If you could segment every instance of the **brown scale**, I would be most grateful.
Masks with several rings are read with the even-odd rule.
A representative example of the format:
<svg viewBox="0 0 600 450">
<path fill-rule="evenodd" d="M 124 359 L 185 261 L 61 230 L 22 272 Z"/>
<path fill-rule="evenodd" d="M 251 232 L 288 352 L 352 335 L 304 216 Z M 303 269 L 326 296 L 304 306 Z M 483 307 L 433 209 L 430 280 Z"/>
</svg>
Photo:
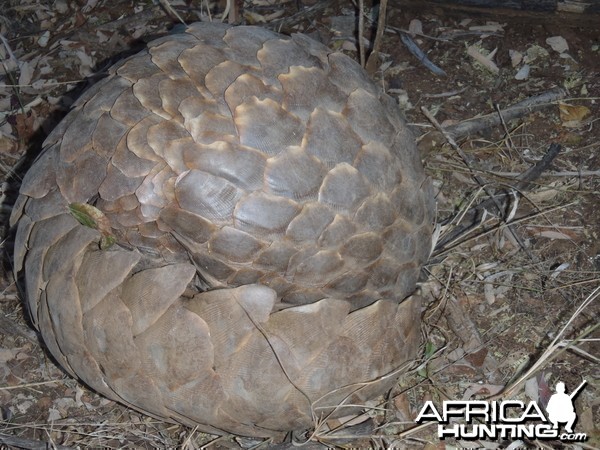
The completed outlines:
<svg viewBox="0 0 600 450">
<path fill-rule="evenodd" d="M 106 396 L 154 416 L 195 426 L 204 431 L 266 437 L 313 426 L 313 414 L 349 415 L 354 409 L 330 407 L 341 402 L 359 404 L 388 390 L 395 377 L 385 377 L 416 356 L 419 342 L 419 300 L 407 297 L 414 291 L 421 267 L 429 255 L 434 208 L 431 185 L 423 172 L 414 142 L 393 100 L 382 93 L 355 62 L 301 35 L 287 37 L 259 28 L 197 23 L 183 32 L 152 41 L 146 50 L 115 65 L 107 77 L 88 90 L 46 140 L 44 150 L 25 178 L 11 221 L 18 224 L 15 248 L 15 271 L 24 278 L 28 308 L 51 353 L 67 371 Z M 69 204 L 92 204 L 100 215 L 86 226 L 74 219 Z M 100 247 L 101 237 L 117 240 L 111 245 Z"/>
</svg>

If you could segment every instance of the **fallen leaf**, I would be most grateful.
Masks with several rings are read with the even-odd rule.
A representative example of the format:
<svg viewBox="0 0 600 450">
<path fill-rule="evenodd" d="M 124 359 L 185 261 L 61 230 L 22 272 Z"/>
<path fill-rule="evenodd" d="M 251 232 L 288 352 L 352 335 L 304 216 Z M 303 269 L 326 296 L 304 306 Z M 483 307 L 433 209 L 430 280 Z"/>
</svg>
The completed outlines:
<svg viewBox="0 0 600 450">
<path fill-rule="evenodd" d="M 31 81 L 34 72 L 35 66 L 34 64 L 38 62 L 35 60 L 31 62 L 23 62 L 19 64 L 20 73 L 18 83 L 21 86 L 29 85 Z"/>
<path fill-rule="evenodd" d="M 541 404 L 544 408 L 546 407 L 550 398 L 553 393 L 548 383 L 544 372 L 540 372 L 536 377 L 538 385 L 538 394 L 539 400 Z"/>
<path fill-rule="evenodd" d="M 0 349 L 0 363 L 4 363 L 14 358 L 16 353 L 14 350 L 10 349 Z"/>
<path fill-rule="evenodd" d="M 484 384 L 473 383 L 473 384 L 468 385 L 464 393 L 463 392 L 462 400 L 469 400 L 477 395 L 481 395 L 488 396 L 495 395 L 502 391 L 505 387 L 504 385 Z"/>
<path fill-rule="evenodd" d="M 393 401 L 396 412 L 396 417 L 400 420 L 404 422 L 408 422 L 414 419 L 411 415 L 410 401 L 406 393 L 401 393 L 394 397 Z"/>
<path fill-rule="evenodd" d="M 491 53 L 491 54 L 487 56 L 482 54 L 475 46 L 469 46 L 467 50 L 467 54 L 473 58 L 487 69 L 495 74 L 499 73 L 499 69 L 495 63 L 490 59 L 495 53 L 495 51 Z"/>
<path fill-rule="evenodd" d="M 504 32 L 504 25 L 500 24 L 496 22 L 489 22 L 485 25 L 475 26 L 468 27 L 470 31 L 475 31 L 491 33 L 495 33 L 499 32 L 500 33 Z"/>
<path fill-rule="evenodd" d="M 481 367 L 483 364 L 488 353 L 488 352 L 487 348 L 483 348 L 475 352 L 473 352 L 464 356 L 464 359 L 468 361 L 470 363 L 475 367 Z"/>
<path fill-rule="evenodd" d="M 15 153 L 18 147 L 16 140 L 9 136 L 3 135 L 5 134 L 0 133 L 0 154 L 10 154 Z"/>
<path fill-rule="evenodd" d="M 581 233 L 580 233 L 573 229 L 563 228 L 548 229 L 546 228 L 531 226 L 527 226 L 526 229 L 532 236 L 536 236 L 543 237 L 548 239 L 569 240 L 579 241 L 581 238 Z"/>
<path fill-rule="evenodd" d="M 252 25 L 260 23 L 266 23 L 266 19 L 265 16 L 248 10 L 244 10 L 243 16 L 248 23 Z"/>
<path fill-rule="evenodd" d="M 590 110 L 586 106 L 580 105 L 569 105 L 565 103 L 559 103 L 559 107 L 560 117 L 564 125 L 568 123 L 573 126 L 573 122 L 580 123 L 586 116 L 590 114 Z"/>
<path fill-rule="evenodd" d="M 570 240 L 571 238 L 567 235 L 563 233 L 555 231 L 543 231 L 539 233 L 538 232 L 538 236 L 547 238 L 553 240 L 557 239 L 560 240 Z"/>
<path fill-rule="evenodd" d="M 528 64 L 524 64 L 518 71 L 515 76 L 515 79 L 520 81 L 522 80 L 526 80 L 529 76 L 530 71 L 530 67 Z"/>
<path fill-rule="evenodd" d="M 556 268 L 550 276 L 550 278 L 554 279 L 558 277 L 561 273 L 569 268 L 571 264 L 569 263 L 562 263 Z"/>
<path fill-rule="evenodd" d="M 50 35 L 50 32 L 47 30 L 39 37 L 37 42 L 40 47 L 46 47 L 48 43 Z"/>
<path fill-rule="evenodd" d="M 562 53 L 568 50 L 569 48 L 567 41 L 561 36 L 554 36 L 546 39 L 546 43 L 555 51 L 559 53 Z"/>
<path fill-rule="evenodd" d="M 412 19 L 409 24 L 408 30 L 412 35 L 419 34 L 423 34 L 422 23 L 420 20 L 416 19 Z"/>
<path fill-rule="evenodd" d="M 516 67 L 522 62 L 523 58 L 523 54 L 515 50 L 509 50 L 509 55 L 511 60 L 511 64 L 514 69 Z"/>
<path fill-rule="evenodd" d="M 537 402 L 539 398 L 539 388 L 538 381 L 536 377 L 532 377 L 525 382 L 524 390 L 526 395 L 532 400 Z"/>
<path fill-rule="evenodd" d="M 47 421 L 50 422 L 52 422 L 61 419 L 61 414 L 59 410 L 55 408 L 49 408 L 48 413 Z"/>
<path fill-rule="evenodd" d="M 544 48 L 536 44 L 528 48 L 526 52 L 526 62 L 531 63 L 540 59 L 545 59 L 549 56 L 549 52 Z"/>
</svg>

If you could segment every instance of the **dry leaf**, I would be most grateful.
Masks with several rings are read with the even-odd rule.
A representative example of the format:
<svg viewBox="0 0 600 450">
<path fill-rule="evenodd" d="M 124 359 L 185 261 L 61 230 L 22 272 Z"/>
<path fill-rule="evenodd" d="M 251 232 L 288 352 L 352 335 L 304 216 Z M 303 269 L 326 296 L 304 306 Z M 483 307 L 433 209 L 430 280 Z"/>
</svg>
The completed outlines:
<svg viewBox="0 0 600 450">
<path fill-rule="evenodd" d="M 483 364 L 488 353 L 488 349 L 487 348 L 483 348 L 479 350 L 468 354 L 464 356 L 464 359 L 470 363 L 475 367 L 481 367 Z"/>
<path fill-rule="evenodd" d="M 558 277 L 562 272 L 568 269 L 571 265 L 570 263 L 562 263 L 555 269 L 554 270 L 550 276 L 550 278 L 554 279 Z"/>
<path fill-rule="evenodd" d="M 535 44 L 527 49 L 526 54 L 526 59 L 529 64 L 537 60 L 541 59 L 545 59 L 549 56 L 549 52 L 544 48 L 536 44 Z"/>
<path fill-rule="evenodd" d="M 490 57 L 484 55 L 474 46 L 469 46 L 467 50 L 467 54 L 472 57 L 490 71 L 496 74 L 499 73 L 499 69 L 497 66 L 490 58 L 495 52 L 495 51 L 490 54 Z"/>
<path fill-rule="evenodd" d="M 12 137 L 4 135 L 5 134 L 0 133 L 0 154 L 10 154 L 15 152 L 18 148 L 17 142 Z"/>
<path fill-rule="evenodd" d="M 558 195 L 563 193 L 565 191 L 561 189 L 549 188 L 541 188 L 534 192 L 527 194 L 527 199 L 532 202 L 535 203 L 547 202 L 553 199 Z"/>
<path fill-rule="evenodd" d="M 34 64 L 38 62 L 36 60 L 35 63 L 29 62 L 23 62 L 19 64 L 20 73 L 18 83 L 21 86 L 29 85 L 31 81 L 35 67 Z"/>
<path fill-rule="evenodd" d="M 469 400 L 476 395 L 484 395 L 486 396 L 495 395 L 503 390 L 505 387 L 504 385 L 484 384 L 473 383 L 467 386 L 467 388 L 463 394 L 462 400 Z"/>
<path fill-rule="evenodd" d="M 559 53 L 563 53 L 569 49 L 567 41 L 561 36 L 554 36 L 546 39 L 546 43 L 555 51 Z"/>
<path fill-rule="evenodd" d="M 563 103 L 559 103 L 559 108 L 561 121 L 564 126 L 574 127 L 578 126 L 577 124 L 581 125 L 581 121 L 588 115 L 590 114 L 590 110 L 586 106 L 578 105 L 570 105 Z"/>
<path fill-rule="evenodd" d="M 422 23 L 420 20 L 416 19 L 412 19 L 409 24 L 408 30 L 412 35 L 419 34 L 423 34 Z"/>
<path fill-rule="evenodd" d="M 529 76 L 530 71 L 530 67 L 528 64 L 524 64 L 515 75 L 515 79 L 520 81 L 523 80 L 527 79 Z"/>
<path fill-rule="evenodd" d="M 524 390 L 526 395 L 532 400 L 537 402 L 539 398 L 539 390 L 538 381 L 536 377 L 535 377 L 528 379 L 525 383 Z"/>
<path fill-rule="evenodd" d="M 511 60 L 511 64 L 514 69 L 516 67 L 522 62 L 523 58 L 523 54 L 515 50 L 509 50 L 509 55 Z"/>
<path fill-rule="evenodd" d="M 573 240 L 577 241 L 580 240 L 580 233 L 572 229 L 562 228 L 549 229 L 532 226 L 527 226 L 526 229 L 532 236 L 536 236 L 543 237 L 548 239 L 569 240 Z"/>
<path fill-rule="evenodd" d="M 504 25 L 500 24 L 496 22 L 488 22 L 486 25 L 474 26 L 469 27 L 469 30 L 490 33 L 498 33 L 496 32 L 502 33 L 504 30 Z"/>
<path fill-rule="evenodd" d="M 12 349 L 0 349 L 0 362 L 3 363 L 13 359 L 15 357 L 16 351 Z"/>
<path fill-rule="evenodd" d="M 243 15 L 246 21 L 251 25 L 257 24 L 260 23 L 266 23 L 266 19 L 265 16 L 245 9 Z"/>
<path fill-rule="evenodd" d="M 48 43 L 50 35 L 50 31 L 46 31 L 38 38 L 37 42 L 40 47 L 46 47 Z"/>
</svg>

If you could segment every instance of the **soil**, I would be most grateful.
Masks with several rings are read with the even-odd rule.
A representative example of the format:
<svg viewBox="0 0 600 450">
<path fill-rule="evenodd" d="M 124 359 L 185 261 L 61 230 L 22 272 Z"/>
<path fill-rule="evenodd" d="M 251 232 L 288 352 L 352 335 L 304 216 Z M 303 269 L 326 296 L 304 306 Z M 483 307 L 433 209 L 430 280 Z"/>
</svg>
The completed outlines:
<svg viewBox="0 0 600 450">
<path fill-rule="evenodd" d="M 326 445 L 352 447 L 437 449 L 451 448 L 575 448 L 573 443 L 524 439 L 521 444 L 497 438 L 477 441 L 439 440 L 435 425 L 415 428 L 415 418 L 426 401 L 495 398 L 547 403 L 557 381 L 564 381 L 569 392 L 586 379 L 588 383 L 574 401 L 579 419 L 575 428 L 589 437 L 579 448 L 600 447 L 598 292 L 600 275 L 600 16 L 560 13 L 539 13 L 400 2 L 388 7 L 387 30 L 372 74 L 399 102 L 419 141 L 425 167 L 436 187 L 440 243 L 463 223 L 471 226 L 451 244 L 437 245 L 420 286 L 425 301 L 422 363 L 400 380 L 385 406 L 386 413 L 373 414 L 377 429 L 343 428 L 342 434 L 326 433 L 318 437 Z M 177 21 L 150 1 L 73 1 L 7 0 L 0 16 L 4 71 L 0 76 L 0 122 L 1 222 L 8 232 L 8 217 L 22 175 L 41 148 L 42 141 L 84 89 L 99 79 L 113 62 L 140 49 L 148 41 L 167 32 Z M 7 232 L 2 242 L 4 265 L 0 278 L 0 403 L 1 407 L 0 442 L 17 447 L 191 448 L 250 447 L 260 442 L 228 436 L 219 438 L 151 418 L 105 399 L 78 383 L 56 366 L 28 322 L 10 266 L 12 236 Z M 338 0 L 318 3 L 252 2 L 240 11 L 242 20 L 288 32 L 303 32 L 357 59 L 356 11 L 352 3 Z M 456 136 L 462 155 L 433 126 L 420 108 L 427 110 L 444 126 L 503 110 L 519 101 L 558 88 L 564 91 L 560 106 L 555 100 L 534 111 L 469 136 Z M 518 191 L 516 177 L 541 160 L 553 142 L 561 145 L 561 152 L 531 185 Z M 405 47 L 398 31 L 411 29 L 413 42 L 447 75 L 434 75 Z M 204 2 L 170 2 L 185 21 L 206 20 Z M 500 213 L 490 202 L 477 221 L 467 212 L 490 196 L 506 194 L 512 199 Z M 365 36 L 372 43 L 374 8 L 367 1 Z M 491 60 L 497 69 L 479 64 L 467 52 L 470 47 Z M 563 37 L 569 49 L 554 50 L 552 37 Z M 515 78 L 526 63 L 529 67 L 528 77 Z"/>
</svg>

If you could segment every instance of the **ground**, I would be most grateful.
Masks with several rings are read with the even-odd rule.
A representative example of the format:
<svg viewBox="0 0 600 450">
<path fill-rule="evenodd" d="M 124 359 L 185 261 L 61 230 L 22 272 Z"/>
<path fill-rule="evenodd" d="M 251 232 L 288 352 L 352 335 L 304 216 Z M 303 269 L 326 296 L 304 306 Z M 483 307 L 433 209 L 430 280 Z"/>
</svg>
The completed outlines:
<svg viewBox="0 0 600 450">
<path fill-rule="evenodd" d="M 387 27 L 379 57 L 369 63 L 372 74 L 400 104 L 419 138 L 424 164 L 435 183 L 439 223 L 438 240 L 420 286 L 424 298 L 422 363 L 400 381 L 386 405 L 386 413 L 373 417 L 379 428 L 365 435 L 353 427 L 319 437 L 326 445 L 407 448 L 560 448 L 568 443 L 528 440 L 522 443 L 492 439 L 476 441 L 438 440 L 435 424 L 416 428 L 414 420 L 425 401 L 495 398 L 547 403 L 557 381 L 564 381 L 569 393 L 585 379 L 588 383 L 576 398 L 577 430 L 590 438 L 580 448 L 600 447 L 598 384 L 598 288 L 600 284 L 600 122 L 600 16 L 449 7 L 397 2 L 388 8 Z M 178 21 L 150 1 L 77 1 L 7 0 L 0 12 L 0 51 L 4 69 L 0 76 L 0 170 L 2 174 L 2 223 L 6 226 L 18 182 L 49 131 L 67 111 L 69 104 L 113 63 L 169 29 Z M 4 267 L 0 279 L 0 402 L 1 408 L 0 441 L 29 448 L 56 447 L 158 448 L 249 447 L 260 443 L 228 436 L 218 438 L 144 416 L 103 398 L 74 381 L 53 363 L 27 322 L 20 295 L 10 271 L 10 233 L 2 240 Z M 285 33 L 302 31 L 357 59 L 356 9 L 350 2 L 341 0 L 311 4 L 251 1 L 240 10 L 240 20 L 277 29 Z M 423 107 L 445 128 L 465 120 L 502 111 L 522 100 L 549 92 L 554 96 L 534 111 L 471 134 L 454 136 L 463 154 L 435 130 Z M 530 186 L 519 185 L 515 178 L 541 160 L 553 143 L 562 145 L 559 155 Z M 399 31 L 412 31 L 412 41 L 447 75 L 434 75 L 403 45 Z M 186 21 L 207 20 L 205 3 L 176 1 L 169 3 Z M 502 192 L 512 196 L 500 219 L 493 203 L 485 202 L 487 213 L 477 224 L 472 218 L 473 207 Z M 368 1 L 365 10 L 365 39 L 373 40 L 375 10 Z M 452 231 L 470 221 L 475 223 L 447 243 Z"/>
</svg>

